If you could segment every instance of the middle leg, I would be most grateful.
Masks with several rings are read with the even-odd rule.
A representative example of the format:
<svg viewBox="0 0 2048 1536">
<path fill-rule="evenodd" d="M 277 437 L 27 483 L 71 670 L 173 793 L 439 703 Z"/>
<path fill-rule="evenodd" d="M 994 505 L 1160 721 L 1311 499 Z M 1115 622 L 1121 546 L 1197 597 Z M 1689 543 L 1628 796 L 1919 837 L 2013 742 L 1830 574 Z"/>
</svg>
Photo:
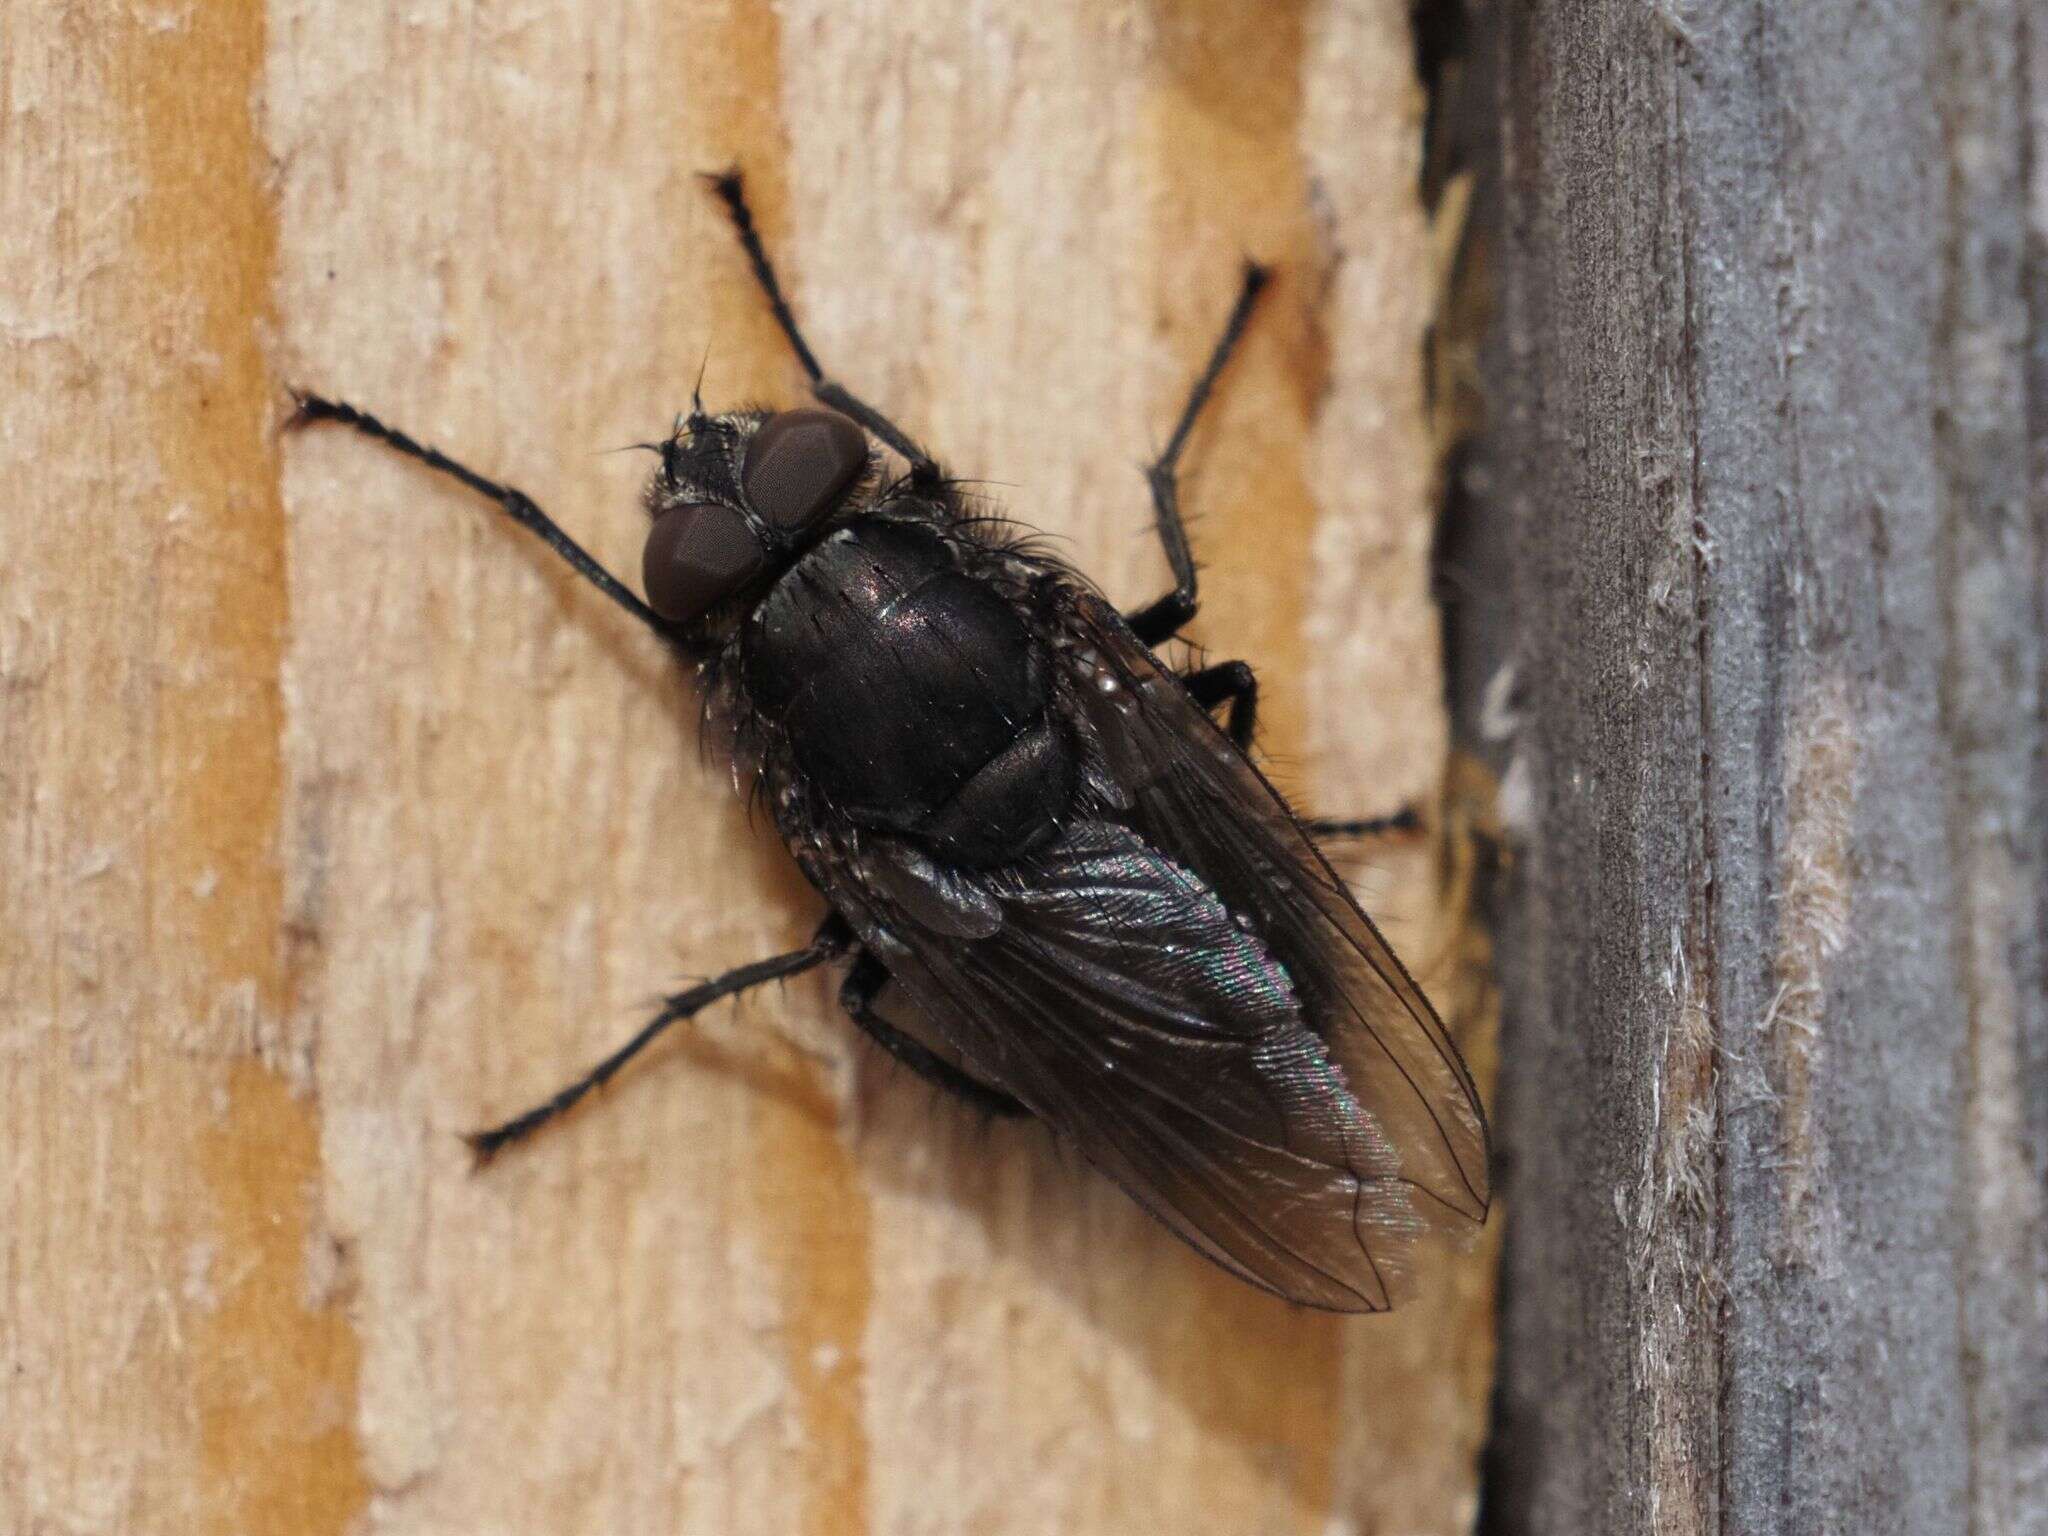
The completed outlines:
<svg viewBox="0 0 2048 1536">
<path fill-rule="evenodd" d="M 1240 749 L 1249 749 L 1254 735 L 1258 692 L 1256 674 L 1247 662 L 1228 661 L 1185 674 L 1182 679 L 1197 703 L 1209 711 L 1228 701 L 1230 707 L 1226 720 L 1226 730 Z"/>
<path fill-rule="evenodd" d="M 1240 341 L 1258 296 L 1270 277 L 1269 268 L 1247 262 L 1238 297 L 1207 364 L 1194 385 L 1166 449 L 1146 471 L 1155 509 L 1156 525 L 1175 583 L 1167 594 L 1126 617 L 1133 631 L 1149 647 L 1173 637 L 1194 617 L 1198 606 L 1196 569 L 1178 501 L 1178 462 L 1197 419 L 1210 396 L 1217 380 Z"/>
<path fill-rule="evenodd" d="M 302 425 L 327 421 L 338 422 L 417 461 L 497 503 L 511 520 L 532 532 L 579 575 L 662 638 L 675 641 L 674 627 L 654 612 L 553 521 L 526 493 L 492 480 L 351 404 L 303 391 L 293 391 L 296 408 L 292 425 Z"/>
<path fill-rule="evenodd" d="M 1317 840 L 1366 839 L 1400 833 L 1412 833 L 1422 830 L 1421 815 L 1411 806 L 1388 815 L 1366 818 L 1310 818 L 1303 823 Z"/>
</svg>

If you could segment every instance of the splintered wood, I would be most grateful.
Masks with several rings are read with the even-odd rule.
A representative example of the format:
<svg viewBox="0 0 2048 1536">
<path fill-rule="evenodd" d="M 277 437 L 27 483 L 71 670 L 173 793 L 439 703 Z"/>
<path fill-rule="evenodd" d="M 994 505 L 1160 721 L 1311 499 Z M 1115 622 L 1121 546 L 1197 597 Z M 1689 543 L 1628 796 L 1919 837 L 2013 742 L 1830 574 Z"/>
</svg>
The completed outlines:
<svg viewBox="0 0 2048 1536">
<path fill-rule="evenodd" d="M 859 12 L 818 0 L 353 6 L 322 0 L 11 6 L 4 80 L 0 477 L 0 1530 L 156 1532 L 1457 1532 L 1469 1525 L 1492 1357 L 1488 1253 L 1452 1261 L 1394 1318 L 1339 1320 L 1288 1309 L 1209 1268 L 1037 1130 L 974 1124 L 857 1041 L 816 976 L 719 1008 L 536 1144 L 473 1177 L 457 1133 L 529 1104 L 623 1038 L 664 988 L 802 942 L 820 906 L 695 744 L 695 700 L 655 646 L 483 503 L 339 430 L 279 435 L 287 383 L 331 390 L 529 491 L 613 569 L 638 577 L 641 457 L 605 451 L 662 433 L 702 368 L 707 404 L 795 400 L 801 382 L 697 173 L 739 163 L 826 364 L 887 407 L 1128 605 L 1165 585 L 1140 476 L 1226 310 L 1245 254 L 1278 262 L 1281 278 L 1193 446 L 1185 492 L 1206 582 L 1201 644 L 1261 669 L 1270 762 L 1308 810 L 1361 815 L 1436 802 L 1447 743 L 1427 568 L 1435 466 L 1419 361 L 1438 281 L 1416 190 L 1421 105 L 1403 4 L 1110 3 L 988 11 L 921 1 Z M 1459 901 L 1426 837 L 1371 846 L 1346 871 L 1477 1056 L 1488 1004 Z"/>
</svg>

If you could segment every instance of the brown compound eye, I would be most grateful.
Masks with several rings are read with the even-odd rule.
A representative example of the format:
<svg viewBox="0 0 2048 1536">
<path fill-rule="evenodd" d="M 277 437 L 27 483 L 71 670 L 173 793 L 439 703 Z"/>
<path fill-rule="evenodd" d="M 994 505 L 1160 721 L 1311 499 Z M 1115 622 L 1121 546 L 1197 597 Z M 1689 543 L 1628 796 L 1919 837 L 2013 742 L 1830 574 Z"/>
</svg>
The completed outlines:
<svg viewBox="0 0 2048 1536">
<path fill-rule="evenodd" d="M 678 624 L 692 621 L 740 589 L 765 561 L 765 550 L 741 513 L 717 504 L 685 504 L 661 513 L 650 530 L 643 556 L 643 581 L 649 604 L 662 617 Z"/>
<path fill-rule="evenodd" d="M 822 517 L 864 471 L 869 456 L 866 435 L 848 418 L 830 410 L 805 407 L 781 412 L 771 417 L 748 442 L 742 486 L 750 504 L 766 523 L 780 530 L 798 530 Z"/>
</svg>

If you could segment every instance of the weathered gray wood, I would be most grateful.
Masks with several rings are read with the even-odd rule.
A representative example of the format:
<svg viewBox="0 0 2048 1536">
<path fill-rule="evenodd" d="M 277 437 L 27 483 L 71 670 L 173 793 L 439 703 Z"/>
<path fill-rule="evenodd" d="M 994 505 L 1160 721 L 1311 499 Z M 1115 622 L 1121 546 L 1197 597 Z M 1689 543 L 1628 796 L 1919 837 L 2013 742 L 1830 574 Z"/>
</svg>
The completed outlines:
<svg viewBox="0 0 2048 1536">
<path fill-rule="evenodd" d="M 1501 1109 L 1511 1220 L 1497 1524 L 1514 1532 L 2037 1532 L 2048 1528 L 2048 1265 L 2041 1212 L 2048 1129 L 2048 1004 L 2043 991 L 2043 402 L 2048 396 L 2041 253 L 2043 30 L 2025 0 L 1647 4 L 1577 0 L 1497 10 L 1505 184 L 1499 503 L 1516 526 L 1521 768 L 1532 791 L 1503 975 L 1509 1028 Z"/>
<path fill-rule="evenodd" d="M 1348 815 L 1441 804 L 1447 740 L 1427 571 L 1435 442 L 1416 363 L 1438 285 L 1415 179 L 1419 101 L 1404 0 L 963 6 L 944 0 L 406 0 L 0 0 L 0 1532 L 332 1536 L 582 1532 L 890 1536 L 1455 1534 L 1469 1523 L 1490 1380 L 1493 1272 L 1486 1253 L 1447 1258 L 1393 1317 L 1342 1320 L 1294 1311 L 1212 1269 L 1034 1128 L 976 1125 L 863 1045 L 820 975 L 721 1008 L 671 1039 L 548 1139 L 474 1178 L 455 1133 L 529 1103 L 621 1040 L 669 985 L 801 942 L 820 913 L 785 854 L 695 753 L 695 701 L 658 648 L 475 499 L 339 430 L 279 434 L 287 382 L 342 392 L 530 491 L 604 562 L 637 576 L 643 462 L 604 450 L 662 431 L 706 360 L 707 404 L 799 399 L 800 377 L 696 171 L 741 161 L 811 337 L 826 360 L 1130 604 L 1167 581 L 1137 466 L 1167 433 L 1251 252 L 1282 273 L 1190 446 L 1186 498 L 1205 571 L 1199 641 L 1261 667 L 1264 746 L 1308 808 Z M 1356 851 L 1361 890 L 1489 1078 L 1490 1010 L 1448 839 L 1408 837 Z"/>
</svg>

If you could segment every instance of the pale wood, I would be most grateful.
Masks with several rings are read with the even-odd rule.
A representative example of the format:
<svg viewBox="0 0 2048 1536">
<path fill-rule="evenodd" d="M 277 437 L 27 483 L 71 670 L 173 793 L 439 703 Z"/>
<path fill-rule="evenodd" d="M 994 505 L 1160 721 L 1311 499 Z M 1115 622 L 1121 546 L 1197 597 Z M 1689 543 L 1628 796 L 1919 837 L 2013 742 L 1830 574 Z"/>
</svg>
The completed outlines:
<svg viewBox="0 0 2048 1536">
<path fill-rule="evenodd" d="M 1437 799 L 1447 752 L 1427 566 L 1434 467 L 1418 362 L 1438 278 L 1415 189 L 1420 101 L 1397 0 L 989 8 L 726 3 L 53 5 L 17 0 L 0 21 L 0 368 L 0 1158 L 0 1530 L 46 1532 L 1447 1532 L 1469 1522 L 1490 1366 L 1491 1266 L 1483 1253 L 1452 1263 L 1394 1320 L 1339 1321 L 1288 1310 L 1207 1269 L 1034 1131 L 973 1126 L 864 1052 L 813 978 L 720 1011 L 531 1150 L 473 1178 L 455 1133 L 531 1101 L 621 1037 L 662 987 L 799 941 L 819 911 L 784 856 L 696 756 L 691 699 L 648 641 L 472 499 L 338 431 L 277 436 L 286 382 L 343 393 L 528 489 L 616 569 L 637 570 L 641 458 L 603 451 L 662 431 L 706 358 L 706 400 L 792 399 L 797 379 L 694 172 L 743 161 L 820 350 L 1128 602 L 1164 581 L 1136 466 L 1160 440 L 1250 251 L 1286 273 L 1196 445 L 1187 495 L 1208 572 L 1202 641 L 1262 667 L 1273 760 L 1312 807 L 1361 814 Z M 1361 888 L 1474 1045 L 1488 1008 L 1481 945 L 1431 843 L 1371 849 Z"/>
<path fill-rule="evenodd" d="M 1497 8 L 1506 200 L 1499 506 L 1513 521 L 1523 846 L 1504 962 L 1508 1245 L 1497 1529 L 1517 1533 L 2042 1533 L 2048 1521 L 2048 986 L 2044 986 L 2044 401 L 2042 125 L 2048 38 L 2026 0 L 1638 4 L 1592 1 Z"/>
</svg>

